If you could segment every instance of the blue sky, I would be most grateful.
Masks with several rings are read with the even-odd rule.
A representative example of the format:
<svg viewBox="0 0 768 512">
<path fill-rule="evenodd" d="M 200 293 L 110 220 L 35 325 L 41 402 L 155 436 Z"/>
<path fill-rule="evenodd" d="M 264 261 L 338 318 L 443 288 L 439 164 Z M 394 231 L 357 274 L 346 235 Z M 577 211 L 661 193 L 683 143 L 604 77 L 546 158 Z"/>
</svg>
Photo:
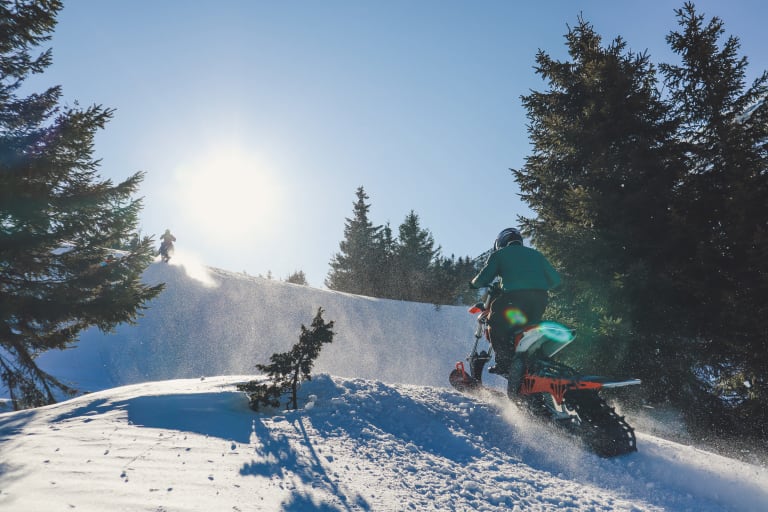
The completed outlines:
<svg viewBox="0 0 768 512">
<path fill-rule="evenodd" d="M 497 232 L 530 212 L 517 196 L 518 189 L 508 168 L 521 166 L 530 149 L 520 96 L 546 87 L 532 69 L 538 48 L 559 59 L 566 56 L 563 36 L 581 13 L 608 42 L 620 34 L 634 51 L 648 50 L 654 62 L 676 62 L 663 38 L 677 27 L 674 11 L 682 2 L 563 1 L 327 1 L 67 0 L 52 40 L 54 63 L 45 74 L 27 83 L 33 91 L 54 84 L 62 85 L 65 103 L 99 104 L 116 109 L 114 120 L 96 138 L 95 156 L 102 159 L 101 176 L 118 181 L 139 170 L 148 172 L 139 195 L 144 198 L 141 231 L 157 236 L 168 227 L 178 236 L 177 248 L 214 267 L 284 278 L 297 269 L 305 272 L 311 285 L 321 287 L 361 184 L 370 197 L 372 222 L 397 227 L 413 209 L 447 255 L 476 255 L 489 248 Z M 696 1 L 698 11 L 724 19 L 727 34 L 738 36 L 749 62 L 750 80 L 768 67 L 765 22 L 768 10 L 764 1 Z"/>
</svg>

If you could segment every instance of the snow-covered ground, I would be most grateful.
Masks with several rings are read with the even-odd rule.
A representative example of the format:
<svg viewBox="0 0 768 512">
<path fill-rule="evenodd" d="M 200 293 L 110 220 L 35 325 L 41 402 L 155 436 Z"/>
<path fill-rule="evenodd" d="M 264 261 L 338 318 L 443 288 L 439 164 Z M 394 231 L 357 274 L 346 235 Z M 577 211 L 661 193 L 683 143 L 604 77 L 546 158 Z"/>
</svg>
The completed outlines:
<svg viewBox="0 0 768 512">
<path fill-rule="evenodd" d="M 0 414 L 0 510 L 5 511 L 303 511 L 509 510 L 530 511 L 768 511 L 768 472 L 764 462 L 752 464 L 662 439 L 649 433 L 652 423 L 638 422 L 638 453 L 604 460 L 581 449 L 576 443 L 528 421 L 507 403 L 465 397 L 447 387 L 446 374 L 454 361 L 465 357 L 473 326 L 465 308 L 444 308 L 362 298 L 218 271 L 155 264 L 147 272 L 147 281 L 165 280 L 170 286 L 136 327 L 122 327 L 111 337 L 90 331 L 79 348 L 44 357 L 45 368 L 79 383 L 94 392 L 44 408 Z M 252 378 L 252 366 L 297 342 L 300 323 L 308 325 L 317 307 L 326 309 L 325 320 L 336 320 L 337 337 L 322 353 L 315 378 L 300 388 L 301 410 L 252 412 L 234 384 Z"/>
<path fill-rule="evenodd" d="M 511 407 L 467 398 L 447 389 L 382 383 L 378 381 L 330 377 L 323 373 L 301 387 L 302 410 L 253 413 L 233 384 L 247 377 L 215 377 L 144 383 L 98 392 L 41 409 L 0 415 L 2 462 L 0 469 L 0 511 L 278 511 L 422 510 L 615 511 L 762 511 L 768 503 L 768 475 L 764 469 L 641 434 L 638 453 L 610 460 L 601 459 L 542 428 L 530 425 Z"/>
</svg>

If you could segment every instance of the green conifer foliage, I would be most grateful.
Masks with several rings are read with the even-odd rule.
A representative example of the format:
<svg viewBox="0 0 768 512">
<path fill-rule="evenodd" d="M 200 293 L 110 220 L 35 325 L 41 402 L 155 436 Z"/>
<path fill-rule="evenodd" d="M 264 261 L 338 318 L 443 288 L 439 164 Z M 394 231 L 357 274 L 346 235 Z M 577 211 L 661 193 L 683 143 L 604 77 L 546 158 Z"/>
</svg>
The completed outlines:
<svg viewBox="0 0 768 512">
<path fill-rule="evenodd" d="M 326 279 L 325 284 L 329 289 L 368 296 L 376 296 L 374 274 L 382 269 L 376 267 L 381 255 L 378 250 L 381 246 L 380 235 L 382 227 L 373 225 L 368 217 L 370 204 L 366 202 L 369 198 L 362 186 L 356 190 L 357 201 L 353 204 L 353 217 L 345 219 L 344 238 L 339 244 L 340 251 L 334 255 L 330 264 L 331 269 Z"/>
<path fill-rule="evenodd" d="M 297 270 L 290 274 L 286 279 L 287 283 L 295 284 L 307 286 L 308 282 L 306 278 L 306 274 L 301 270 Z"/>
<path fill-rule="evenodd" d="M 475 262 L 470 257 L 459 257 L 457 260 L 454 254 L 449 257 L 438 256 L 430 274 L 430 302 L 437 305 L 465 305 L 474 304 L 477 300 L 477 290 L 469 288 L 468 283 L 475 276 L 479 269 Z"/>
<path fill-rule="evenodd" d="M 399 236 L 395 247 L 394 262 L 394 277 L 396 281 L 391 288 L 396 292 L 395 299 L 422 302 L 430 302 L 433 294 L 433 285 L 432 278 L 440 248 L 435 248 L 435 243 L 432 235 L 429 230 L 421 227 L 418 215 L 412 210 L 405 218 L 399 228 Z"/>
<path fill-rule="evenodd" d="M 333 342 L 334 333 L 333 329 L 334 321 L 325 322 L 322 317 L 323 309 L 319 308 L 309 329 L 302 325 L 298 343 L 294 345 L 289 352 L 272 354 L 269 365 L 257 364 L 256 368 L 267 374 L 267 381 L 252 381 L 238 386 L 238 390 L 245 391 L 248 395 L 251 408 L 257 411 L 263 406 L 274 407 L 279 407 L 281 397 L 286 393 L 290 392 L 291 396 L 289 404 L 290 408 L 297 409 L 298 405 L 297 393 L 301 382 L 311 379 L 311 370 L 324 344 Z"/>
<path fill-rule="evenodd" d="M 340 252 L 335 254 L 330 264 L 331 269 L 325 283 L 330 289 L 375 297 L 439 304 L 453 304 L 474 298 L 467 299 L 467 284 L 476 271 L 474 262 L 468 257 L 459 260 L 443 258 L 431 232 L 421 226 L 419 216 L 412 210 L 398 228 L 398 237 L 394 238 L 390 225 L 374 226 L 368 216 L 370 208 L 369 197 L 360 186 L 357 190 L 357 200 L 354 204 L 353 217 L 346 219 L 344 238 L 340 243 Z"/>
<path fill-rule="evenodd" d="M 563 274 L 564 286 L 555 298 L 547 315 L 577 327 L 580 342 L 569 352 L 579 366 L 612 372 L 631 371 L 641 377 L 653 375 L 659 370 L 654 348 L 654 329 L 672 323 L 671 312 L 661 308 L 658 300 L 670 286 L 664 271 L 665 234 L 669 221 L 667 206 L 678 172 L 672 143 L 675 124 L 666 118 L 666 109 L 657 92 L 655 73 L 647 55 L 632 53 L 620 37 L 606 46 L 590 24 L 582 19 L 565 36 L 570 60 L 561 63 L 541 51 L 537 56 L 537 71 L 548 83 L 550 89 L 523 97 L 528 112 L 530 137 L 534 149 L 522 169 L 513 171 L 524 199 L 538 216 L 520 220 L 524 231 Z"/>
<path fill-rule="evenodd" d="M 582 20 L 565 36 L 570 59 L 560 63 L 541 51 L 537 56 L 537 72 L 548 82 L 548 90 L 524 96 L 533 150 L 522 169 L 513 171 L 525 199 L 537 216 L 521 220 L 525 231 L 563 274 L 564 285 L 548 314 L 577 327 L 580 341 L 569 354 L 581 367 L 616 373 L 627 371 L 642 378 L 649 400 L 677 404 L 704 429 L 748 433 L 765 438 L 768 412 L 768 304 L 768 235 L 768 72 L 761 73 L 748 88 L 745 83 L 747 59 L 738 55 L 738 38 L 724 38 L 723 23 L 717 16 L 708 21 L 688 3 L 676 12 L 680 28 L 666 39 L 682 62 L 658 66 L 665 82 L 662 88 L 647 55 L 630 53 L 620 37 L 606 47 L 591 26 Z"/>
<path fill-rule="evenodd" d="M 717 384 L 706 391 L 726 399 L 719 402 L 728 414 L 745 412 L 744 416 L 721 428 L 731 431 L 751 424 L 753 429 L 768 422 L 768 340 L 768 235 L 768 72 L 763 71 L 750 86 L 746 86 L 747 57 L 739 57 L 740 42 L 735 36 L 725 38 L 724 22 L 715 16 L 708 21 L 696 11 L 692 3 L 676 11 L 679 29 L 666 37 L 670 47 L 681 59 L 680 64 L 660 66 L 680 121 L 679 138 L 685 142 L 686 171 L 679 184 L 673 209 L 677 219 L 675 232 L 678 249 L 674 264 L 685 303 L 689 305 L 690 335 L 698 340 L 696 349 L 699 371 Z M 713 409 L 705 406 L 704 411 L 712 415 Z"/>
<path fill-rule="evenodd" d="M 114 254 L 109 248 L 118 247 L 137 234 L 136 225 L 141 202 L 131 199 L 144 176 L 140 172 L 117 184 L 98 178 L 99 161 L 93 158 L 94 136 L 112 116 L 112 111 L 97 105 L 86 108 L 59 106 L 62 91 L 58 86 L 23 98 L 16 95 L 23 82 L 33 73 L 41 73 L 52 62 L 50 49 L 35 56 L 36 47 L 49 40 L 61 1 L 0 1 L 0 375 L 17 409 L 55 402 L 56 391 L 74 391 L 37 366 L 36 357 L 47 350 L 68 348 L 75 344 L 82 329 L 94 326 L 107 331 L 121 323 L 134 321 L 147 301 L 161 292 L 162 286 L 147 287 L 140 283 L 141 274 L 153 257 L 152 239 L 143 238 L 130 251 Z"/>
</svg>

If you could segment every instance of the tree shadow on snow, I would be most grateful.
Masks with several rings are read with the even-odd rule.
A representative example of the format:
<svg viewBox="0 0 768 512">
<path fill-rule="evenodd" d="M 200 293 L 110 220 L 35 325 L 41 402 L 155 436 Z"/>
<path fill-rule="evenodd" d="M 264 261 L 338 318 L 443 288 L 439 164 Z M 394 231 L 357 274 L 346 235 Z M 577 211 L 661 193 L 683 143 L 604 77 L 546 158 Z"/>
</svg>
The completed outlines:
<svg viewBox="0 0 768 512">
<path fill-rule="evenodd" d="M 26 409 L 28 410 L 18 411 L 0 418 L 0 443 L 12 438 L 20 434 L 28 423 L 37 416 L 38 412 L 33 409 Z"/>
<path fill-rule="evenodd" d="M 327 475 L 327 471 L 320 460 L 302 423 L 302 418 L 298 417 L 294 422 L 294 426 L 300 433 L 307 453 L 300 453 L 292 446 L 289 438 L 283 434 L 274 435 L 262 421 L 253 422 L 253 431 L 261 445 L 255 450 L 261 457 L 262 461 L 245 464 L 240 471 L 240 476 L 254 476 L 288 478 L 292 475 L 296 477 L 304 484 L 314 490 L 325 490 L 327 494 L 338 498 L 343 504 L 317 503 L 310 494 L 298 488 L 294 489 L 288 501 L 282 504 L 281 509 L 288 512 L 295 511 L 336 512 L 356 510 L 370 510 L 370 506 L 361 495 L 355 495 L 350 503 L 345 491 Z"/>
<path fill-rule="evenodd" d="M 249 444 L 253 417 L 247 405 L 247 400 L 241 392 L 221 392 L 219 393 L 201 393 L 147 396 L 142 396 L 115 403 L 116 407 L 122 407 L 127 411 L 128 419 L 132 424 L 152 428 L 175 430 L 220 438 L 227 441 L 233 441 L 244 444 Z"/>
<path fill-rule="evenodd" d="M 298 478 L 309 492 L 302 491 L 302 485 L 294 489 L 289 502 L 283 503 L 282 509 L 289 511 L 331 511 L 372 510 L 370 506 L 360 494 L 350 495 L 333 473 L 323 457 L 316 452 L 315 448 L 334 438 L 344 438 L 366 450 L 380 451 L 383 457 L 393 456 L 392 450 L 405 449 L 404 457 L 418 457 L 418 452 L 425 452 L 462 465 L 483 456 L 479 447 L 469 437 L 455 434 L 460 422 L 455 413 L 426 401 L 415 399 L 387 385 L 367 382 L 345 381 L 340 384 L 325 376 L 318 376 L 302 393 L 316 393 L 320 398 L 312 408 L 286 414 L 282 419 L 291 423 L 295 433 L 276 433 L 271 425 L 257 420 L 254 424 L 254 435 L 262 445 L 255 448 L 260 460 L 243 465 L 240 475 L 284 479 Z M 322 493 L 336 497 L 342 503 L 316 503 Z"/>
</svg>

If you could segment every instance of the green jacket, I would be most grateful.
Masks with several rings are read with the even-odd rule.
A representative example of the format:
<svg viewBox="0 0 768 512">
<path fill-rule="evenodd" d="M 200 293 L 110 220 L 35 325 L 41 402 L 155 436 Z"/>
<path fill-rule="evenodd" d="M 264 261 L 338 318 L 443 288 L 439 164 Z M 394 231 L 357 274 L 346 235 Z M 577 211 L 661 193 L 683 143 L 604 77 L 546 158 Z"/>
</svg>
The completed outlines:
<svg viewBox="0 0 768 512">
<path fill-rule="evenodd" d="M 470 283 L 473 288 L 488 287 L 497 276 L 501 278 L 501 286 L 504 291 L 529 289 L 540 290 L 549 290 L 559 286 L 561 279 L 557 272 L 542 254 L 534 249 L 514 244 L 495 251 L 490 255 L 484 267 Z"/>
</svg>

